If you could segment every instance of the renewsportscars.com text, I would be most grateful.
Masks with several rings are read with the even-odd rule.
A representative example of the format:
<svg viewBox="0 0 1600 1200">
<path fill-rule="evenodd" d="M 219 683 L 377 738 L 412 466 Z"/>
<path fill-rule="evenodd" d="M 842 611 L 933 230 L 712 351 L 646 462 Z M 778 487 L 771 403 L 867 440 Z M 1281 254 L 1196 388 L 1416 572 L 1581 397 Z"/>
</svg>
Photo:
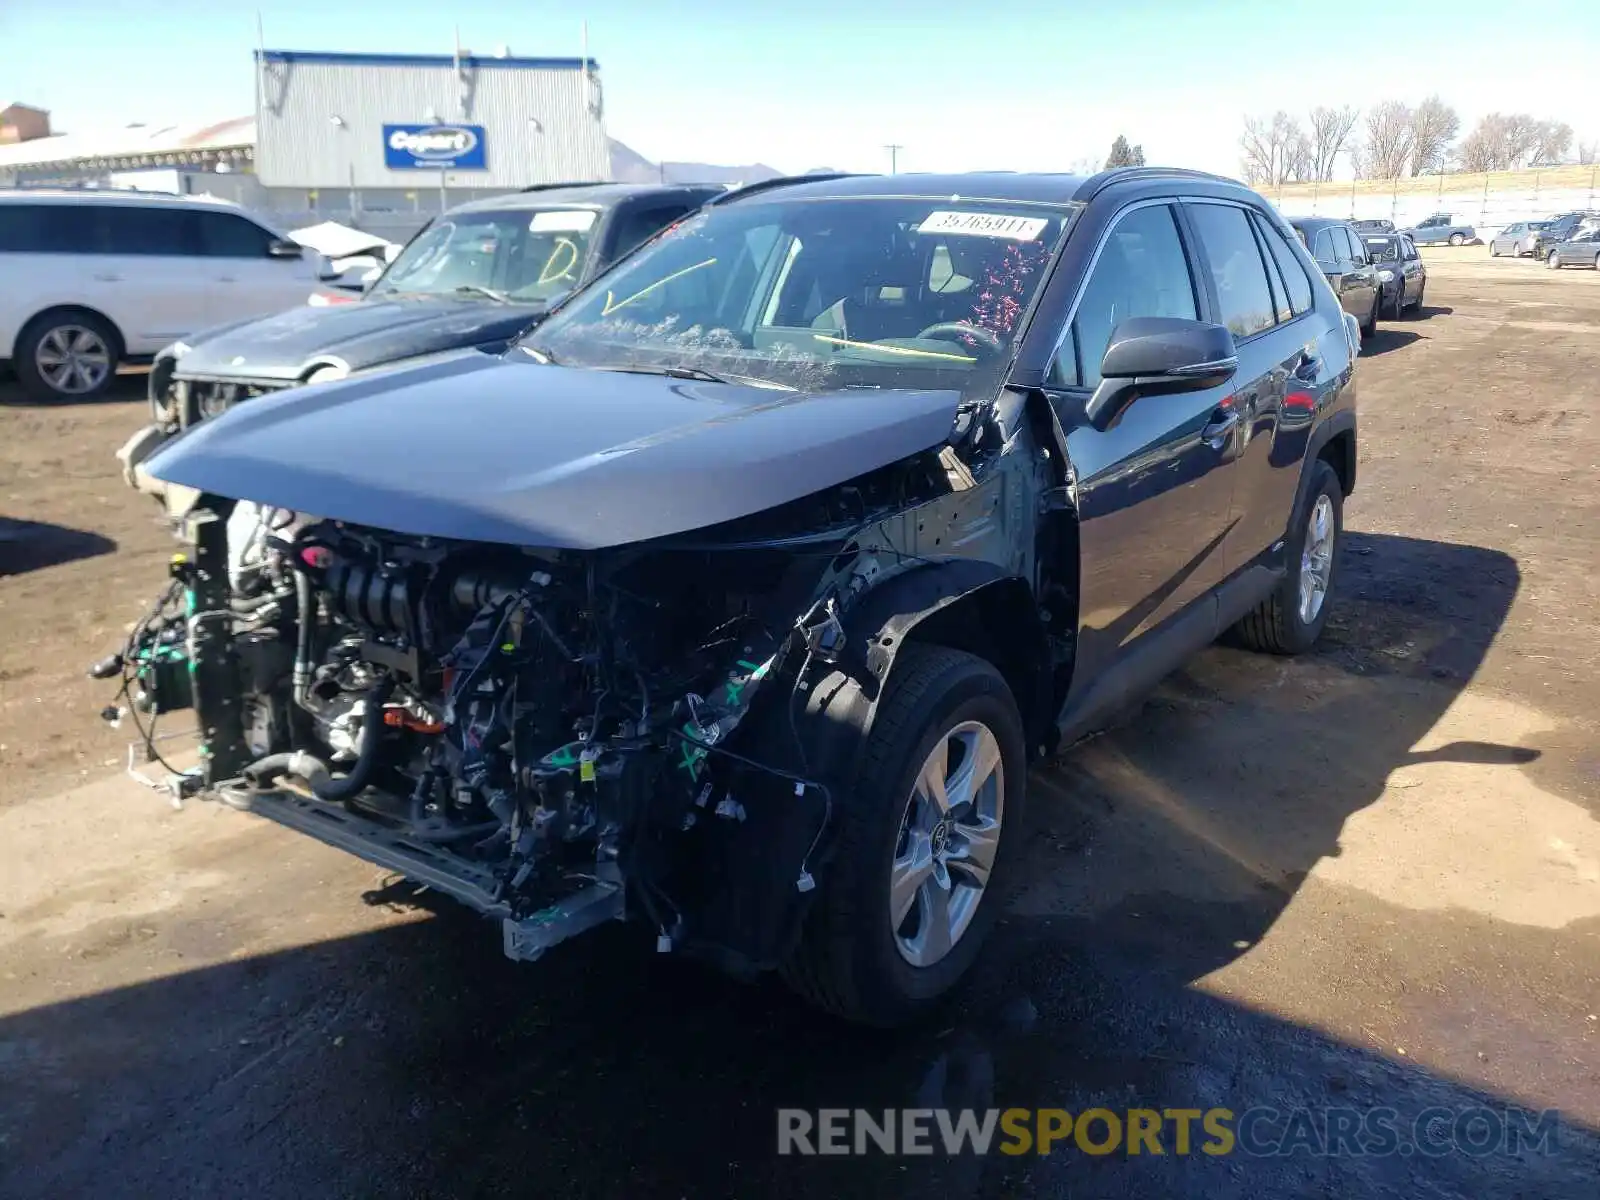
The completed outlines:
<svg viewBox="0 0 1600 1200">
<path fill-rule="evenodd" d="M 1420 1156 L 1552 1153 L 1557 1149 L 1558 1112 L 1484 1107 L 1426 1108 L 1405 1119 L 1392 1107 L 1279 1110 L 1259 1105 L 1236 1112 L 1226 1108 L 1092 1108 L 1076 1113 L 1060 1108 L 956 1109 L 778 1109 L 777 1148 L 779 1155 L 956 1155 L 1081 1153 L 1091 1155 L 1205 1155 Z"/>
</svg>

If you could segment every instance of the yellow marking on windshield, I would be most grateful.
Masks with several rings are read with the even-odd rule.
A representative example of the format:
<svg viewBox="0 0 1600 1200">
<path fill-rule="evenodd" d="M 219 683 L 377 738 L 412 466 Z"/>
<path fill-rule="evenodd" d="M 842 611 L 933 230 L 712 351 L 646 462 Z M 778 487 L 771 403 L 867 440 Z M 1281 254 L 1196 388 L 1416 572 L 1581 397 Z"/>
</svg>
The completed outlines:
<svg viewBox="0 0 1600 1200">
<path fill-rule="evenodd" d="M 568 276 L 578 260 L 577 246 L 569 239 L 562 237 L 555 240 L 556 244 L 537 281 L 538 284 L 546 284 Z M 564 250 L 568 255 L 558 271 L 553 268 Z"/>
<path fill-rule="evenodd" d="M 719 260 L 713 257 L 678 271 L 652 283 L 620 302 L 614 302 L 614 294 L 608 289 L 601 317 L 608 316 L 613 312 L 640 299 L 651 292 L 690 273 L 714 264 Z"/>
<path fill-rule="evenodd" d="M 863 348 L 885 353 L 932 358 L 967 363 L 975 363 L 977 358 L 951 353 L 935 352 L 908 347 L 892 346 L 869 342 L 862 342 L 820 334 L 812 334 L 815 340 L 839 346 Z"/>
</svg>

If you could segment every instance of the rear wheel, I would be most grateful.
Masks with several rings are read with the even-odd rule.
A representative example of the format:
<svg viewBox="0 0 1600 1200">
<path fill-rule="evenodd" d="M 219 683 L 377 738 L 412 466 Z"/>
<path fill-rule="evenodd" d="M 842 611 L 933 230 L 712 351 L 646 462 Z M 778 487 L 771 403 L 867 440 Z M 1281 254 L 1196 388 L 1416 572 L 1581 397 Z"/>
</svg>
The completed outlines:
<svg viewBox="0 0 1600 1200">
<path fill-rule="evenodd" d="M 1271 595 L 1233 628 L 1234 638 L 1248 649 L 1287 655 L 1301 654 L 1314 646 L 1325 624 L 1336 579 L 1336 554 L 1342 533 L 1342 489 L 1337 476 L 1327 461 L 1318 460 L 1309 466 L 1310 476 L 1306 492 L 1293 517 L 1286 552 L 1288 570 Z"/>
<path fill-rule="evenodd" d="M 1423 284 L 1419 289 L 1417 296 L 1410 307 L 1413 314 L 1420 315 L 1423 310 L 1425 298 L 1425 280 Z"/>
<path fill-rule="evenodd" d="M 1003 678 L 991 664 L 969 653 L 913 643 L 902 648 L 865 748 L 864 764 L 852 790 L 834 803 L 839 843 L 795 952 L 783 968 L 786 979 L 807 1000 L 842 1017 L 879 1025 L 899 1024 L 926 1009 L 951 990 L 971 966 L 1001 909 L 1017 844 L 1024 800 L 1025 744 L 1021 715 Z"/>
<path fill-rule="evenodd" d="M 1464 235 L 1458 233 L 1454 233 L 1449 236 L 1448 243 L 1453 247 L 1459 247 L 1463 245 L 1465 241 Z"/>
<path fill-rule="evenodd" d="M 40 316 L 28 324 L 18 338 L 15 366 L 23 387 L 34 399 L 47 401 L 91 399 L 105 392 L 113 381 L 121 350 L 120 340 L 110 324 L 95 314 L 80 310 L 62 310 Z"/>
<path fill-rule="evenodd" d="M 1489 243 L 1489 252 L 1491 257 L 1499 257 L 1500 253 L 1498 247 L 1498 243 L 1496 239 L 1491 239 Z"/>
<path fill-rule="evenodd" d="M 1370 312 L 1366 320 L 1360 327 L 1360 331 L 1363 341 L 1374 336 L 1377 330 L 1382 293 L 1380 288 L 1375 295 Z"/>
<path fill-rule="evenodd" d="M 1559 253 L 1553 250 L 1548 255 L 1546 260 L 1547 268 L 1554 270 L 1559 269 L 1560 265 Z"/>
</svg>

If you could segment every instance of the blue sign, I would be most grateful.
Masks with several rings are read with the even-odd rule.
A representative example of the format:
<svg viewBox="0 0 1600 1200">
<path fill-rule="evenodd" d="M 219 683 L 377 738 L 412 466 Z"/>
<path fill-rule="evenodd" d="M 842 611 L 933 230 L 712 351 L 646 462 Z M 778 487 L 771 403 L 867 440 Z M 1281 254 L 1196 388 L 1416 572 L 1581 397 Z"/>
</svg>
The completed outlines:
<svg viewBox="0 0 1600 1200">
<path fill-rule="evenodd" d="M 478 170 L 487 169 L 484 127 L 475 125 L 434 125 L 384 124 L 383 129 L 385 166 L 389 169 Z"/>
</svg>

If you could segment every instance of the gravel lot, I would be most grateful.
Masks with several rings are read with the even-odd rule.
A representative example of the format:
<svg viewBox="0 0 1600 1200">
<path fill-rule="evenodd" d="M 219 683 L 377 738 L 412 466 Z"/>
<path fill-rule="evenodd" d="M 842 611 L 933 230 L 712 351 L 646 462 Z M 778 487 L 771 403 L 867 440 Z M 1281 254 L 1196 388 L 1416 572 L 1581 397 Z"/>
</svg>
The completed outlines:
<svg viewBox="0 0 1600 1200">
<path fill-rule="evenodd" d="M 1600 275 L 1497 260 L 1477 249 L 1429 255 L 1428 311 L 1382 327 L 1361 364 L 1362 464 L 1342 554 L 1339 604 L 1320 652 L 1292 662 L 1211 649 L 1121 725 L 1038 773 L 1025 881 L 977 980 L 936 1024 L 890 1037 L 819 1020 L 774 984 L 736 985 L 652 953 L 631 930 L 609 930 L 528 967 L 503 961 L 495 928 L 415 900 L 372 869 L 229 809 L 195 804 L 180 812 L 116 774 L 126 738 L 94 715 L 111 697 L 81 676 L 147 603 L 171 547 L 150 506 L 115 479 L 110 452 L 145 419 L 139 376 L 103 404 L 39 408 L 0 386 L 0 1195 L 31 1196 L 1060 1196 L 1589 1196 L 1600 1174 L 1600 592 Z M 1562 1109 L 1552 1153 L 1277 1157 L 1180 1155 L 808 1160 L 775 1157 L 775 1107 L 1305 1108 L 1391 1106 L 1404 1124 L 1427 1106 Z"/>
</svg>

